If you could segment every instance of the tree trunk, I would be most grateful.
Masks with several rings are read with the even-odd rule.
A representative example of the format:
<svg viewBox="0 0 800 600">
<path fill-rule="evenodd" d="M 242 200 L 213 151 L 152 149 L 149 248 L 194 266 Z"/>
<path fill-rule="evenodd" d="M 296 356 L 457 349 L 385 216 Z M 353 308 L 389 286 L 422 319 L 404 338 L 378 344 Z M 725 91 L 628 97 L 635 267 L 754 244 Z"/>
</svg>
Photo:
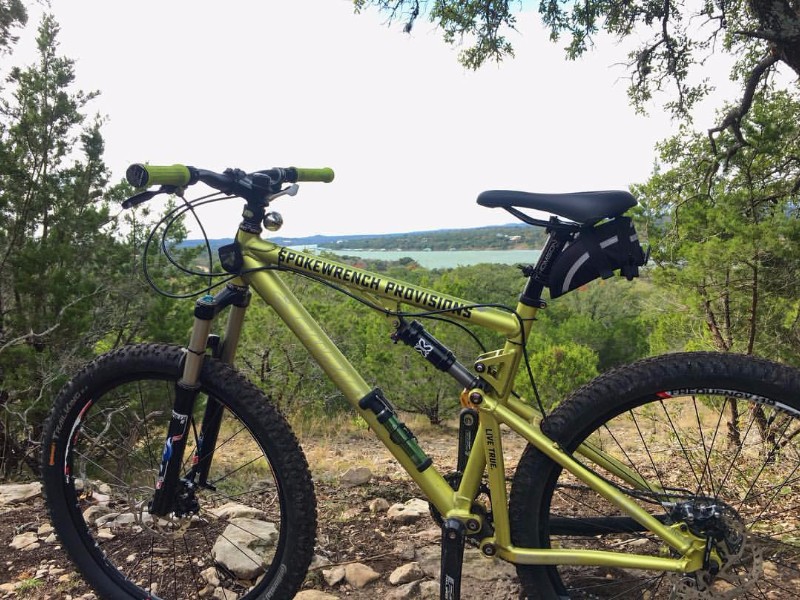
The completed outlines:
<svg viewBox="0 0 800 600">
<path fill-rule="evenodd" d="M 787 0 L 750 0 L 750 7 L 760 26 L 759 35 L 772 42 L 773 54 L 792 69 L 800 77 L 800 11 Z"/>
</svg>

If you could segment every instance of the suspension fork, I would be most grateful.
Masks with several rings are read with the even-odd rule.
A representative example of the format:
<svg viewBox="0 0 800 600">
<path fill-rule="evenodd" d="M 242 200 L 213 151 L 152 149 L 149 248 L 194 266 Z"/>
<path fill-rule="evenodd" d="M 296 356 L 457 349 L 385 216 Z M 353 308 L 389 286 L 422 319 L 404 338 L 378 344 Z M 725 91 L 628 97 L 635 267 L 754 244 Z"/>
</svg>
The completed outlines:
<svg viewBox="0 0 800 600">
<path fill-rule="evenodd" d="M 200 434 L 192 461 L 192 468 L 189 477 L 192 481 L 196 480 L 199 486 L 214 490 L 214 486 L 208 482 L 208 476 L 218 438 L 224 407 L 215 397 L 209 395 L 206 405 L 201 425 Z M 252 295 L 246 287 L 236 287 L 240 295 L 233 298 L 224 336 L 221 343 L 216 344 L 212 351 L 212 356 L 227 364 L 233 364 L 238 345 L 245 314 Z"/>
<path fill-rule="evenodd" d="M 251 296 L 247 288 L 230 284 L 215 296 L 205 296 L 196 302 L 192 332 L 186 352 L 182 375 L 175 386 L 175 398 L 154 493 L 149 509 L 150 514 L 164 516 L 175 510 L 175 498 L 179 491 L 180 475 L 183 468 L 183 458 L 192 417 L 200 386 L 199 380 L 213 320 L 220 311 L 231 305 L 238 310 L 232 311 L 228 322 L 226 338 L 215 352 L 221 359 L 233 361 L 245 311 Z M 199 440 L 192 461 L 192 467 L 182 481 L 193 487 L 196 481 L 201 485 L 207 485 L 207 477 L 220 427 L 223 406 L 210 396 L 207 401 Z"/>
</svg>

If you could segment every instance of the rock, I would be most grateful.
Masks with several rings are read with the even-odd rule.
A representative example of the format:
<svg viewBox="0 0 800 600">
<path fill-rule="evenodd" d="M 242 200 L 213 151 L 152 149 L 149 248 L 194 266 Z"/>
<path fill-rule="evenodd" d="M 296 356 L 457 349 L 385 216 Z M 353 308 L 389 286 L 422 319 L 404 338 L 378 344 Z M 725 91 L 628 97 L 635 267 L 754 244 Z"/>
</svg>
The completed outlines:
<svg viewBox="0 0 800 600">
<path fill-rule="evenodd" d="M 352 507 L 347 509 L 342 513 L 341 518 L 345 521 L 349 521 L 354 519 L 363 512 L 363 508 L 359 506 L 355 506 L 357 507 Z"/>
<path fill-rule="evenodd" d="M 396 568 L 389 577 L 389 583 L 393 585 L 399 585 L 408 583 L 413 581 L 417 581 L 425 577 L 425 573 L 417 562 L 411 562 Z"/>
<path fill-rule="evenodd" d="M 200 572 L 201 577 L 209 584 L 214 587 L 220 586 L 220 581 L 218 577 L 217 570 L 215 567 L 210 567 Z"/>
<path fill-rule="evenodd" d="M 387 511 L 390 506 L 389 502 L 383 498 L 376 498 L 369 502 L 369 511 L 374 514 L 382 513 Z"/>
<path fill-rule="evenodd" d="M 425 516 L 429 515 L 429 507 L 428 503 L 420 499 L 412 499 L 403 504 L 394 504 L 388 510 L 387 515 L 390 521 L 402 524 L 408 524 L 413 523 Z"/>
<path fill-rule="evenodd" d="M 329 587 L 333 587 L 345 579 L 346 571 L 344 566 L 336 566 L 330 569 L 325 569 L 322 571 L 323 577 Z"/>
<path fill-rule="evenodd" d="M 97 520 L 102 517 L 111 514 L 115 514 L 108 507 L 93 505 L 86 509 L 83 513 L 83 517 L 87 524 L 92 525 L 96 524 Z"/>
<path fill-rule="evenodd" d="M 431 580 L 420 582 L 419 591 L 420 598 L 424 600 L 438 600 L 440 597 L 440 585 L 438 581 L 432 581 Z"/>
<path fill-rule="evenodd" d="M 96 491 L 94 491 L 91 496 L 92 501 L 96 502 L 97 504 L 105 506 L 109 504 L 111 498 L 109 495 Z"/>
<path fill-rule="evenodd" d="M 369 567 L 361 563 L 352 563 L 345 566 L 345 577 L 348 583 L 354 587 L 359 589 L 380 578 L 380 574 Z"/>
<path fill-rule="evenodd" d="M 330 565 L 331 564 L 330 560 L 318 554 L 314 554 L 308 570 L 316 569 L 321 567 Z"/>
<path fill-rule="evenodd" d="M 101 540 L 112 540 L 116 537 L 110 528 L 105 527 L 98 529 L 96 537 Z"/>
<path fill-rule="evenodd" d="M 111 519 L 104 517 L 98 518 L 97 523 L 98 527 L 102 524 L 107 527 L 114 529 L 128 525 L 137 524 L 137 517 L 132 513 L 121 513 L 123 514 L 118 514 Z M 145 513 L 143 516 L 143 522 L 149 522 L 153 519 L 149 514 Z"/>
<path fill-rule="evenodd" d="M 295 596 L 295 600 L 338 600 L 338 596 L 327 593 L 317 590 L 305 590 L 300 592 Z"/>
<path fill-rule="evenodd" d="M 265 571 L 265 565 L 271 560 L 278 537 L 278 531 L 274 524 L 269 522 L 245 518 L 236 518 L 228 525 L 221 536 L 216 540 L 212 549 L 212 557 L 241 579 L 249 580 L 254 579 Z"/>
<path fill-rule="evenodd" d="M 441 528 L 437 527 L 432 527 L 418 532 L 410 536 L 414 539 L 424 543 L 435 543 L 441 541 L 442 536 L 442 532 Z"/>
<path fill-rule="evenodd" d="M 32 550 L 39 547 L 37 534 L 33 532 L 25 532 L 14 537 L 9 545 L 9 547 L 15 550 Z"/>
<path fill-rule="evenodd" d="M 353 487 L 363 485 L 369 482 L 373 475 L 370 469 L 365 467 L 360 467 L 358 468 L 350 468 L 340 477 L 340 483 L 345 487 Z"/>
<path fill-rule="evenodd" d="M 481 581 L 510 580 L 516 577 L 516 570 L 513 564 L 497 559 L 487 558 L 477 548 L 466 548 L 464 553 L 463 568 L 464 578 L 473 578 Z M 428 577 L 438 578 L 440 573 L 441 550 L 439 546 L 428 546 L 417 549 L 416 560 Z"/>
<path fill-rule="evenodd" d="M 221 588 L 216 588 L 212 597 L 218 600 L 237 600 L 239 596 L 236 592 L 228 590 Z"/>
<path fill-rule="evenodd" d="M 48 523 L 44 523 L 38 527 L 37 531 L 37 535 L 41 537 L 45 537 L 49 535 L 53 532 L 53 526 Z"/>
<path fill-rule="evenodd" d="M 392 552 L 400 559 L 404 561 L 413 561 L 415 557 L 416 546 L 413 542 L 409 541 L 401 541 L 396 544 Z"/>
<path fill-rule="evenodd" d="M 25 484 L 8 484 L 0 485 L 0 506 L 23 503 L 41 496 L 41 483 L 36 482 Z"/>
<path fill-rule="evenodd" d="M 263 520 L 266 516 L 265 512 L 255 508 L 232 502 L 231 502 L 210 511 L 212 514 L 221 519 L 229 520 L 237 518 L 246 518 Z"/>
<path fill-rule="evenodd" d="M 388 600 L 408 600 L 412 598 L 416 598 L 419 594 L 420 581 L 412 581 L 412 582 L 404 584 L 393 590 L 387 596 Z"/>
<path fill-rule="evenodd" d="M 517 576 L 515 565 L 496 558 L 491 558 L 485 557 L 477 548 L 467 548 L 464 553 L 463 566 L 464 572 L 469 574 L 470 577 L 483 581 L 510 580 Z"/>
</svg>

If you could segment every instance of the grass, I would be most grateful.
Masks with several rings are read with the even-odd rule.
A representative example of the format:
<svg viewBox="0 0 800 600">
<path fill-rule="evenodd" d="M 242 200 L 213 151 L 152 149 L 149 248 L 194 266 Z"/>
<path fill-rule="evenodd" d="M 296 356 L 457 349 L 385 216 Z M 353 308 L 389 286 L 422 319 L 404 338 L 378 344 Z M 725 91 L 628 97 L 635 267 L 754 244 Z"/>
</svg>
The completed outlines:
<svg viewBox="0 0 800 600">
<path fill-rule="evenodd" d="M 20 581 L 14 588 L 17 595 L 25 597 L 33 594 L 37 590 L 44 585 L 44 581 L 36 577 L 29 577 Z"/>
</svg>

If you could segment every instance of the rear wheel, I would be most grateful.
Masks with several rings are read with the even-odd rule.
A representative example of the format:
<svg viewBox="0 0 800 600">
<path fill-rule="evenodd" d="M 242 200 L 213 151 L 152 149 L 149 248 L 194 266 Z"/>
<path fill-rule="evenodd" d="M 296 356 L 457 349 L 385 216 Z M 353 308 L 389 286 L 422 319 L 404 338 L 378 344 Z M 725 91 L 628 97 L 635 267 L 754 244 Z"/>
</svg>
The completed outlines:
<svg viewBox="0 0 800 600">
<path fill-rule="evenodd" d="M 543 431 L 570 451 L 590 445 L 620 466 L 613 472 L 583 458 L 578 450 L 574 456 L 665 523 L 685 523 L 695 535 L 710 541 L 716 560 L 704 571 L 693 573 L 662 573 L 593 566 L 519 566 L 518 570 L 526 597 L 551 599 L 584 598 L 662 599 L 796 598 L 800 583 L 800 376 L 794 369 L 750 357 L 702 353 L 660 356 L 613 371 L 578 390 L 543 422 Z M 513 544 L 524 547 L 594 549 L 673 557 L 675 553 L 589 488 L 530 446 L 517 467 L 510 500 Z"/>
<path fill-rule="evenodd" d="M 160 345 L 128 346 L 94 360 L 60 392 L 45 430 L 43 464 L 45 494 L 52 521 L 61 542 L 88 582 L 104 597 L 118 599 L 163 598 L 173 600 L 204 597 L 245 598 L 292 598 L 301 585 L 312 556 L 316 524 L 316 503 L 306 460 L 286 421 L 260 391 L 230 367 L 206 358 L 200 378 L 201 391 L 190 419 L 182 478 L 189 472 L 206 404 L 216 405 L 222 416 L 206 486 L 188 480 L 179 485 L 175 512 L 163 517 L 150 516 L 147 505 L 152 499 L 173 404 L 175 383 L 180 375 L 183 352 L 180 348 Z"/>
</svg>

